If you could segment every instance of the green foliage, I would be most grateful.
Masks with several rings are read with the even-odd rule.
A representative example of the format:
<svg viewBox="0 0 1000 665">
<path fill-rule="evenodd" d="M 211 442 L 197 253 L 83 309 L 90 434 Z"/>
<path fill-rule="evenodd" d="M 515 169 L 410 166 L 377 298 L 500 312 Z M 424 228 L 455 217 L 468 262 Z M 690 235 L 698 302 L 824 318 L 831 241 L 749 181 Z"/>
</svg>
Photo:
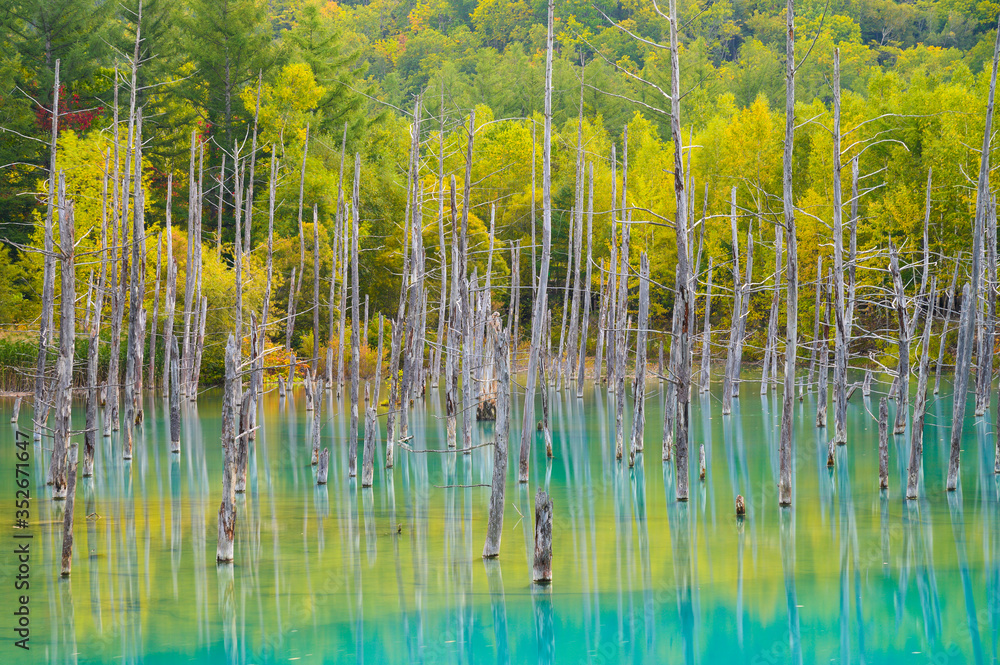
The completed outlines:
<svg viewBox="0 0 1000 665">
<path fill-rule="evenodd" d="M 440 262 L 439 222 L 448 248 L 454 231 L 447 203 L 452 176 L 461 209 L 469 109 L 476 109 L 469 226 L 469 268 L 484 273 L 491 215 L 495 221 L 494 298 L 502 306 L 512 241 L 522 242 L 521 282 L 530 283 L 530 238 L 540 238 L 543 88 L 546 3 L 542 0 L 382 0 L 353 4 L 305 0 L 144 0 L 137 103 L 143 107 L 147 235 L 145 304 L 151 312 L 157 232 L 166 226 L 166 181 L 173 175 L 172 232 L 180 295 L 187 276 L 185 227 L 189 216 L 202 215 L 203 291 L 210 301 L 203 381 L 221 378 L 223 341 L 234 320 L 234 144 L 247 159 L 260 85 L 251 251 L 244 259 L 244 320 L 262 307 L 265 285 L 269 166 L 275 156 L 273 275 L 269 343 L 283 345 L 291 273 L 304 246 L 304 274 L 294 346 L 311 357 L 311 306 L 321 306 L 320 339 L 328 339 L 329 280 L 340 285 L 345 267 L 331 250 L 347 213 L 354 182 L 353 154 L 361 156 L 359 289 L 376 313 L 394 314 L 398 304 L 414 102 L 422 99 L 420 186 L 424 244 L 431 272 Z M 859 204 L 859 249 L 881 247 L 890 238 L 901 245 L 904 264 L 917 253 L 927 173 L 933 169 L 931 251 L 952 256 L 968 245 L 973 194 L 966 178 L 976 172 L 998 4 L 989 0 L 940 0 L 913 4 L 887 0 L 798 2 L 795 183 L 803 283 L 815 279 L 815 258 L 830 255 L 832 204 L 831 76 L 834 49 L 839 48 L 843 91 L 844 201 L 850 200 L 849 160 L 858 155 L 867 190 Z M 75 206 L 79 257 L 91 257 L 100 247 L 103 169 L 113 153 L 112 89 L 118 76 L 120 113 L 126 119 L 138 0 L 95 4 L 77 0 L 16 0 L 0 19 L 0 124 L 5 130 L 1 144 L 0 236 L 12 245 L 0 248 L 0 323 L 28 327 L 39 313 L 41 256 L 15 247 L 41 244 L 47 176 L 47 109 L 51 101 L 54 57 L 60 58 L 69 116 L 60 128 L 59 163 Z M 774 232 L 783 215 L 780 201 L 784 94 L 784 4 L 775 0 L 680 2 L 682 121 L 691 167 L 690 200 L 694 221 L 705 217 L 703 270 L 712 256 L 720 290 L 732 287 L 729 194 L 735 188 L 741 258 L 750 232 L 755 242 L 755 281 L 773 280 Z M 624 128 L 629 132 L 628 200 L 634 220 L 670 224 L 675 213 L 669 119 L 669 61 L 666 22 L 650 3 L 629 0 L 597 10 L 591 2 L 573 0 L 556 5 L 553 113 L 553 284 L 563 285 L 576 184 L 578 114 L 582 100 L 584 160 L 594 166 L 594 261 L 608 259 L 612 211 L 612 144 L 617 147 L 620 197 Z M 633 231 L 632 258 L 647 250 L 655 282 L 671 285 L 676 256 L 671 230 L 638 225 Z M 202 209 L 188 210 L 188 151 L 192 130 L 204 152 Z M 652 326 L 666 326 L 674 304 L 669 289 L 653 289 Z M 320 237 L 320 303 L 313 303 L 313 228 Z M 751 302 L 751 328 L 766 315 L 770 300 L 758 293 Z M 436 323 L 439 280 L 429 278 L 429 320 Z M 77 262 L 78 285 L 85 284 L 93 262 Z M 811 326 L 811 298 L 803 297 L 802 324 Z M 125 168 L 125 123 L 120 128 L 119 168 Z M 861 280 L 876 283 L 884 276 L 862 271 Z M 724 322 L 730 313 L 722 306 L 713 315 Z"/>
</svg>

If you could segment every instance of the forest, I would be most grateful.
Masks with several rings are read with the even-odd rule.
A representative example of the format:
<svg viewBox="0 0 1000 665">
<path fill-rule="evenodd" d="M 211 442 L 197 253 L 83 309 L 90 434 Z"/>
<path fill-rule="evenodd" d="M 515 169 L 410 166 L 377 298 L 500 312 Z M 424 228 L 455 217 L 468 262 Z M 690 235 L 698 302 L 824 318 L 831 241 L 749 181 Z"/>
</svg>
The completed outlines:
<svg viewBox="0 0 1000 665">
<path fill-rule="evenodd" d="M 146 214 L 146 284 L 157 282 L 157 244 L 185 248 L 192 215 L 198 214 L 208 303 L 206 380 L 222 381 L 223 333 L 232 318 L 236 197 L 249 198 L 244 307 L 259 309 L 263 293 L 269 160 L 275 156 L 274 277 L 276 321 L 288 315 L 292 292 L 302 293 L 297 319 L 308 319 L 316 273 L 311 241 L 318 224 L 320 307 L 328 307 L 339 192 L 352 190 L 353 169 L 343 169 L 343 155 L 361 154 L 359 272 L 371 312 L 389 312 L 400 287 L 414 103 L 421 103 L 419 179 L 427 261 L 439 263 L 438 219 L 451 175 L 462 192 L 468 116 L 476 110 L 469 227 L 471 264 L 485 270 L 491 218 L 496 237 L 495 280 L 508 280 L 513 242 L 528 253 L 540 236 L 545 5 L 538 2 L 376 2 L 372 3 L 145 0 L 133 90 L 129 90 L 138 4 L 35 0 L 10 2 L 2 12 L 0 186 L 0 318 L 8 388 L 15 381 L 12 366 L 32 366 L 34 339 L 24 333 L 38 321 L 42 300 L 42 258 L 25 248 L 42 242 L 53 96 L 59 94 L 57 170 L 66 174 L 66 195 L 75 199 L 79 251 L 99 250 L 102 173 L 125 166 L 128 103 L 144 109 L 142 173 Z M 816 280 L 816 258 L 832 256 L 832 58 L 835 47 L 841 58 L 843 164 L 857 160 L 860 174 L 857 239 L 860 254 L 894 240 L 903 257 L 918 263 L 925 199 L 930 201 L 929 242 L 933 256 L 952 257 L 969 245 L 976 173 L 998 5 L 993 2 L 804 2 L 797 10 L 797 53 L 793 176 L 803 285 Z M 598 289 L 600 261 L 610 257 L 612 146 L 620 148 L 628 126 L 631 194 L 637 215 L 652 223 L 673 217 L 670 121 L 663 92 L 670 88 L 666 20 L 652 4 L 557 2 L 555 10 L 552 110 L 552 285 L 566 283 L 579 154 L 593 166 L 593 293 Z M 735 187 L 738 235 L 755 239 L 757 266 L 773 265 L 775 229 L 781 218 L 784 22 L 778 3 L 679 2 L 679 42 L 692 219 L 705 219 L 704 252 L 720 267 L 733 257 L 729 194 Z M 671 232 L 651 223 L 638 232 L 632 251 L 648 250 L 652 281 L 672 285 L 676 254 Z M 747 333 L 762 349 L 770 296 L 754 289 Z M 674 295 L 666 288 L 651 290 L 650 316 L 655 328 L 668 325 Z M 309 356 L 315 346 L 310 325 L 293 325 L 289 348 Z M 884 272 L 861 270 L 860 281 L 888 285 Z M 286 325 L 270 328 L 268 344 L 283 345 Z M 192 139 L 198 145 L 197 183 L 189 176 Z M 806 297 L 798 315 L 811 324 L 815 305 Z M 530 293 L 522 290 L 521 318 L 530 318 Z M 79 262 L 78 279 L 85 284 L 94 265 Z M 733 287 L 732 278 L 719 272 L 715 290 Z M 178 284 L 185 282 L 186 258 L 178 255 Z M 333 339 L 330 323 L 322 316 L 318 334 Z M 524 253 L 520 285 L 534 272 Z M 716 324 L 728 324 L 727 308 L 715 308 Z M 774 283 L 770 269 L 752 281 Z M 60 63 L 59 89 L 53 89 L 56 60 Z M 564 304 L 553 300 L 557 322 Z"/>
</svg>

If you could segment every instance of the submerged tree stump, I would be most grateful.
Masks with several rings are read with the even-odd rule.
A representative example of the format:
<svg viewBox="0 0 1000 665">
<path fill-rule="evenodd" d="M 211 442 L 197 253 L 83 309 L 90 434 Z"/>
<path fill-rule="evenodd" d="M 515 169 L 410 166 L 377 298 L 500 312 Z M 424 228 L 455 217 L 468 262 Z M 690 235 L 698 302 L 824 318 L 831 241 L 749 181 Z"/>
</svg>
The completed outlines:
<svg viewBox="0 0 1000 665">
<path fill-rule="evenodd" d="M 533 582 L 541 584 L 551 583 L 552 575 L 551 565 L 552 559 L 552 532 L 553 506 L 551 498 L 545 491 L 539 489 L 535 498 L 535 545 L 533 567 Z"/>
</svg>

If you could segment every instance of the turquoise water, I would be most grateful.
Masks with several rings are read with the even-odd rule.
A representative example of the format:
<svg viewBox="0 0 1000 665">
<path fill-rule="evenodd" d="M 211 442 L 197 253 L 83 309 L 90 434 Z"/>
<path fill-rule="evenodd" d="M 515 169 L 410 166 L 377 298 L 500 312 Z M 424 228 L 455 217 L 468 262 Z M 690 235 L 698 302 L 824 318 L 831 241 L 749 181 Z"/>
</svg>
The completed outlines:
<svg viewBox="0 0 1000 665">
<path fill-rule="evenodd" d="M 991 418 L 966 420 L 960 492 L 944 492 L 952 397 L 943 393 L 928 405 L 922 499 L 907 503 L 902 498 L 910 434 L 890 439 L 890 491 L 878 491 L 876 402 L 855 394 L 849 407 L 848 446 L 837 448 L 835 469 L 826 468 L 826 430 L 815 429 L 815 393 L 796 403 L 794 509 L 778 509 L 776 498 L 780 392 L 759 396 L 758 385 L 748 380 L 731 416 L 721 416 L 719 395 L 693 396 L 691 501 L 674 502 L 674 470 L 661 462 L 662 392 L 655 382 L 648 387 L 646 449 L 633 468 L 614 460 L 613 401 L 588 384 L 584 399 L 552 393 L 553 460 L 546 460 L 540 435 L 533 449 L 529 486 L 516 484 L 517 445 L 512 446 L 501 557 L 489 563 L 481 558 L 487 519 L 488 487 L 442 487 L 490 483 L 493 451 L 486 446 L 466 455 L 397 453 L 395 469 L 386 471 L 379 448 L 373 489 L 363 489 L 346 473 L 349 404 L 328 396 L 321 439 L 332 450 L 329 486 L 316 486 L 310 461 L 309 422 L 301 392 L 283 406 L 273 391 L 264 397 L 246 495 L 238 497 L 235 566 L 215 565 L 216 518 L 221 497 L 220 395 L 211 391 L 182 413 L 182 454 L 170 455 L 163 400 L 146 397 L 146 419 L 131 463 L 122 462 L 120 437 L 98 440 L 95 477 L 78 483 L 72 577 L 59 579 L 63 504 L 51 502 L 43 482 L 47 457 L 35 444 L 30 468 L 33 482 L 30 652 L 14 647 L 14 556 L 0 555 L 0 663 L 271 663 L 531 663 L 997 663 L 1000 628 L 1000 515 Z M 532 496 L 544 485 L 555 501 L 553 585 L 539 588 L 530 582 Z M 416 448 L 444 448 L 443 396 L 431 390 L 414 408 L 410 426 Z M 13 400 L 0 402 L 0 505 L 7 524 L 13 523 L 15 427 L 8 424 Z M 697 479 L 697 445 L 705 443 L 708 478 Z M 736 494 L 747 497 L 748 517 L 739 523 L 733 515 Z M 493 425 L 476 423 L 473 443 L 491 440 Z M 31 405 L 23 408 L 19 427 L 30 431 Z M 521 401 L 515 397 L 513 432 L 519 433 Z M 83 427 L 82 402 L 74 409 L 74 427 Z M 9 529 L 2 551 L 12 551 L 14 529 Z"/>
</svg>

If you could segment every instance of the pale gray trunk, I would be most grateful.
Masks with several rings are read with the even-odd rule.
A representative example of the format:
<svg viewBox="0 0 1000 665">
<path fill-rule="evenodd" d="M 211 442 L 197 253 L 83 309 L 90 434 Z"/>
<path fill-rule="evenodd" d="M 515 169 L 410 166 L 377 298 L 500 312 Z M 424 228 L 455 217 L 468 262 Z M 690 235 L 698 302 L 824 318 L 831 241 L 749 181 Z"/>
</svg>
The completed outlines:
<svg viewBox="0 0 1000 665">
<path fill-rule="evenodd" d="M 363 452 L 361 486 L 369 489 L 373 483 L 373 473 L 374 457 L 378 432 L 378 423 L 376 415 L 376 408 L 373 404 L 366 407 L 366 416 L 364 430 L 364 445 Z"/>
<path fill-rule="evenodd" d="M 976 404 L 975 413 L 976 417 L 984 415 L 990 406 L 995 338 L 997 261 L 996 250 L 996 217 L 994 205 L 988 205 L 986 231 L 986 253 L 985 257 L 987 310 L 981 331 L 979 343 Z"/>
<path fill-rule="evenodd" d="M 159 317 L 159 310 L 161 279 L 162 249 L 162 230 L 157 236 L 157 260 L 155 276 L 154 301 L 152 317 L 149 323 L 150 334 L 149 341 L 149 361 L 148 378 L 147 380 L 149 389 L 155 389 L 155 383 L 156 325 Z"/>
<path fill-rule="evenodd" d="M 238 350 L 236 336 L 231 333 L 228 338 L 225 356 L 225 378 L 222 411 L 222 428 L 221 441 L 223 456 L 223 478 L 222 497 L 218 517 L 217 546 L 217 563 L 233 562 L 236 515 L 234 474 L 235 470 L 235 455 L 237 419 L 237 402 L 239 393 L 238 364 Z"/>
<path fill-rule="evenodd" d="M 679 306 L 681 315 L 678 339 L 674 341 L 679 350 L 676 378 L 676 414 L 675 455 L 676 475 L 675 496 L 678 501 L 687 501 L 689 480 L 688 462 L 689 411 L 694 309 L 694 291 L 688 244 L 687 216 L 688 202 L 683 177 L 676 177 L 683 172 L 682 165 L 683 145 L 681 131 L 680 104 L 681 96 L 678 38 L 678 17 L 676 0 L 670 0 L 671 102 L 671 132 L 674 151 L 674 189 L 676 210 L 675 227 L 677 262 L 676 272 L 679 289 L 675 307 Z"/>
<path fill-rule="evenodd" d="M 741 281 L 739 255 L 739 240 L 737 224 L 736 187 L 731 188 L 730 199 L 730 221 L 732 236 L 733 260 L 732 272 L 733 276 L 733 302 L 730 331 L 730 337 L 723 381 L 723 391 L 722 414 L 728 416 L 731 412 L 734 389 L 734 376 L 737 371 L 737 349 L 739 344 L 740 326 L 743 307 L 742 299 L 744 294 Z"/>
<path fill-rule="evenodd" d="M 649 308 L 649 263 L 646 253 L 642 252 L 640 256 L 640 276 L 639 309 L 638 313 L 635 370 L 634 386 L 633 390 L 634 398 L 631 444 L 629 456 L 629 465 L 633 466 L 636 453 L 643 451 L 643 438 L 645 421 L 644 404 L 645 395 L 646 349 Z"/>
<path fill-rule="evenodd" d="M 786 19 L 786 88 L 785 133 L 783 153 L 783 207 L 786 237 L 787 259 L 786 281 L 787 285 L 786 310 L 786 347 L 783 404 L 779 448 L 779 505 L 789 506 L 792 502 L 792 481 L 791 477 L 793 401 L 797 347 L 797 299 L 798 281 L 797 246 L 792 185 L 792 166 L 795 119 L 794 114 L 795 87 L 794 30 L 794 0 L 787 0 Z"/>
<path fill-rule="evenodd" d="M 704 326 L 702 344 L 701 374 L 699 382 L 701 393 L 707 393 L 710 389 L 711 338 L 711 324 L 710 320 L 714 261 L 713 257 L 709 256 L 709 265 L 706 292 L 704 320 Z"/>
<path fill-rule="evenodd" d="M 991 78 L 988 96 L 980 170 L 977 185 L 977 196 L 973 237 L 973 260 L 969 298 L 976 298 L 979 291 L 980 268 L 979 264 L 988 204 L 990 199 L 989 171 L 992 129 L 997 73 L 1000 62 L 1000 18 L 998 18 L 998 27 L 994 49 Z M 964 325 L 960 334 L 965 336 L 965 343 L 956 365 L 956 382 L 953 420 L 947 484 L 947 489 L 954 492 L 957 488 L 960 465 L 961 435 L 963 426 L 968 376 L 973 334 L 974 318 L 965 314 L 974 306 L 975 301 L 963 297 L 963 309 Z"/>
<path fill-rule="evenodd" d="M 808 372 L 805 384 L 806 390 L 811 393 L 815 378 L 816 360 L 819 349 L 820 320 L 822 277 L 823 273 L 822 264 L 822 255 L 818 254 L 817 259 L 814 326 L 810 351 L 810 356 Z M 802 395 L 802 391 L 800 386 L 800 400 Z"/>
<path fill-rule="evenodd" d="M 499 318 L 495 317 L 491 320 L 491 331 L 495 346 L 494 355 L 497 360 L 498 383 L 496 424 L 495 432 L 493 470 L 486 541 L 484 545 L 483 558 L 492 558 L 499 555 L 501 542 L 505 501 L 505 491 L 508 461 L 510 414 L 510 374 L 508 362 L 510 350 L 506 332 L 499 326 Z"/>
<path fill-rule="evenodd" d="M 608 290 L 605 285 L 604 277 L 607 271 L 607 269 L 604 259 L 602 259 L 599 281 L 599 308 L 597 326 L 597 336 L 595 353 L 594 374 L 594 378 L 595 384 L 600 384 L 604 349 L 607 330 Z"/>
<path fill-rule="evenodd" d="M 906 309 L 906 299 L 898 262 L 897 250 L 890 239 L 890 271 L 893 282 L 895 295 L 894 304 L 899 330 L 897 375 L 896 380 L 896 399 L 897 405 L 894 429 L 894 434 L 903 434 L 905 430 L 909 406 L 909 328 Z"/>
<path fill-rule="evenodd" d="M 880 398 L 878 427 L 879 431 L 879 485 L 880 489 L 888 489 L 888 398 L 884 396 Z"/>
<path fill-rule="evenodd" d="M 543 153 L 543 235 L 541 265 L 537 283 L 538 287 L 533 308 L 531 345 L 529 353 L 528 372 L 525 381 L 525 392 L 519 460 L 518 482 L 526 483 L 528 479 L 530 445 L 533 434 L 534 406 L 538 359 L 540 347 L 549 269 L 551 240 L 551 214 L 552 210 L 551 193 L 552 79 L 552 65 L 554 46 L 554 0 L 549 0 L 547 18 L 544 118 Z"/>
<path fill-rule="evenodd" d="M 553 502 L 549 495 L 540 488 L 535 495 L 535 537 L 534 556 L 532 576 L 535 583 L 546 584 L 551 582 L 552 576 L 552 554 Z"/>
<path fill-rule="evenodd" d="M 42 307 L 40 313 L 39 343 L 36 367 L 34 394 L 34 440 L 39 440 L 51 406 L 45 391 L 46 383 L 45 377 L 48 348 L 51 342 L 53 323 L 55 268 L 54 241 L 53 237 L 54 211 L 56 199 L 56 164 L 58 129 L 61 60 L 56 58 L 54 72 L 53 103 L 52 105 L 47 207 L 44 236 Z"/>
<path fill-rule="evenodd" d="M 59 202 L 60 245 L 58 258 L 61 268 L 59 353 L 53 394 L 55 415 L 53 446 L 51 460 L 52 496 L 54 500 L 66 499 L 68 495 L 68 480 L 67 457 L 70 447 L 72 398 L 71 392 L 75 336 L 75 265 L 74 246 L 75 232 L 73 203 L 69 202 L 62 195 Z M 75 478 L 75 460 L 70 466 Z M 70 526 L 72 526 L 72 517 L 68 517 Z"/>
<path fill-rule="evenodd" d="M 826 428 L 827 422 L 829 362 L 830 304 L 830 291 L 829 287 L 824 291 L 823 319 L 820 331 L 820 336 L 817 340 L 818 346 L 817 368 L 818 374 L 816 428 Z"/>
<path fill-rule="evenodd" d="M 577 397 L 582 399 L 588 337 L 591 302 L 592 262 L 593 228 L 594 180 L 593 162 L 590 162 L 588 177 L 587 232 L 587 248 L 585 286 L 583 301 L 583 310 L 581 326 L 580 347 L 578 360 L 577 389 Z"/>
<path fill-rule="evenodd" d="M 352 200 L 351 262 L 352 282 L 352 300 L 351 361 L 350 365 L 351 379 L 351 422 L 348 437 L 348 460 L 350 477 L 356 477 L 358 432 L 359 363 L 360 355 L 359 328 L 359 281 L 358 258 L 359 249 L 358 242 L 361 162 L 360 154 L 356 152 Z"/>
<path fill-rule="evenodd" d="M 621 246 L 619 254 L 620 265 L 619 269 L 617 303 L 614 319 L 615 323 L 614 327 L 616 337 L 615 352 L 613 357 L 616 405 L 615 448 L 616 459 L 621 460 L 624 453 L 624 413 L 626 397 L 625 390 L 625 367 L 627 362 L 626 327 L 628 270 L 630 224 L 624 221 L 621 225 Z"/>
<path fill-rule="evenodd" d="M 835 332 L 833 386 L 834 426 L 833 440 L 838 444 L 842 445 L 846 443 L 847 371 L 849 337 L 845 325 L 846 297 L 844 279 L 842 206 L 841 161 L 841 111 L 840 76 L 840 49 L 834 48 L 834 75 L 833 80 L 834 102 L 833 135 L 833 228 L 834 249 L 833 292 Z"/>
<path fill-rule="evenodd" d="M 949 287 L 946 303 L 945 315 L 939 340 L 938 356 L 936 366 L 933 394 L 939 394 L 941 371 L 943 364 L 945 351 L 947 347 L 948 333 L 948 328 L 951 322 L 951 317 L 955 301 L 955 291 L 959 269 L 959 264 L 957 258 L 951 283 Z"/>
<path fill-rule="evenodd" d="M 917 393 L 911 429 L 911 440 L 906 499 L 918 499 L 918 486 L 922 463 L 923 434 L 925 414 L 927 399 L 927 386 L 929 370 L 929 351 L 931 331 L 933 324 L 933 318 L 929 309 L 926 315 L 922 340 Z M 932 283 L 930 302 L 933 302 L 936 295 L 936 283 Z"/>
<path fill-rule="evenodd" d="M 180 390 L 179 367 L 179 357 L 176 337 L 171 337 L 170 342 L 172 349 L 169 371 L 170 371 L 169 419 L 170 423 L 170 452 L 175 453 L 180 453 Z"/>
</svg>

